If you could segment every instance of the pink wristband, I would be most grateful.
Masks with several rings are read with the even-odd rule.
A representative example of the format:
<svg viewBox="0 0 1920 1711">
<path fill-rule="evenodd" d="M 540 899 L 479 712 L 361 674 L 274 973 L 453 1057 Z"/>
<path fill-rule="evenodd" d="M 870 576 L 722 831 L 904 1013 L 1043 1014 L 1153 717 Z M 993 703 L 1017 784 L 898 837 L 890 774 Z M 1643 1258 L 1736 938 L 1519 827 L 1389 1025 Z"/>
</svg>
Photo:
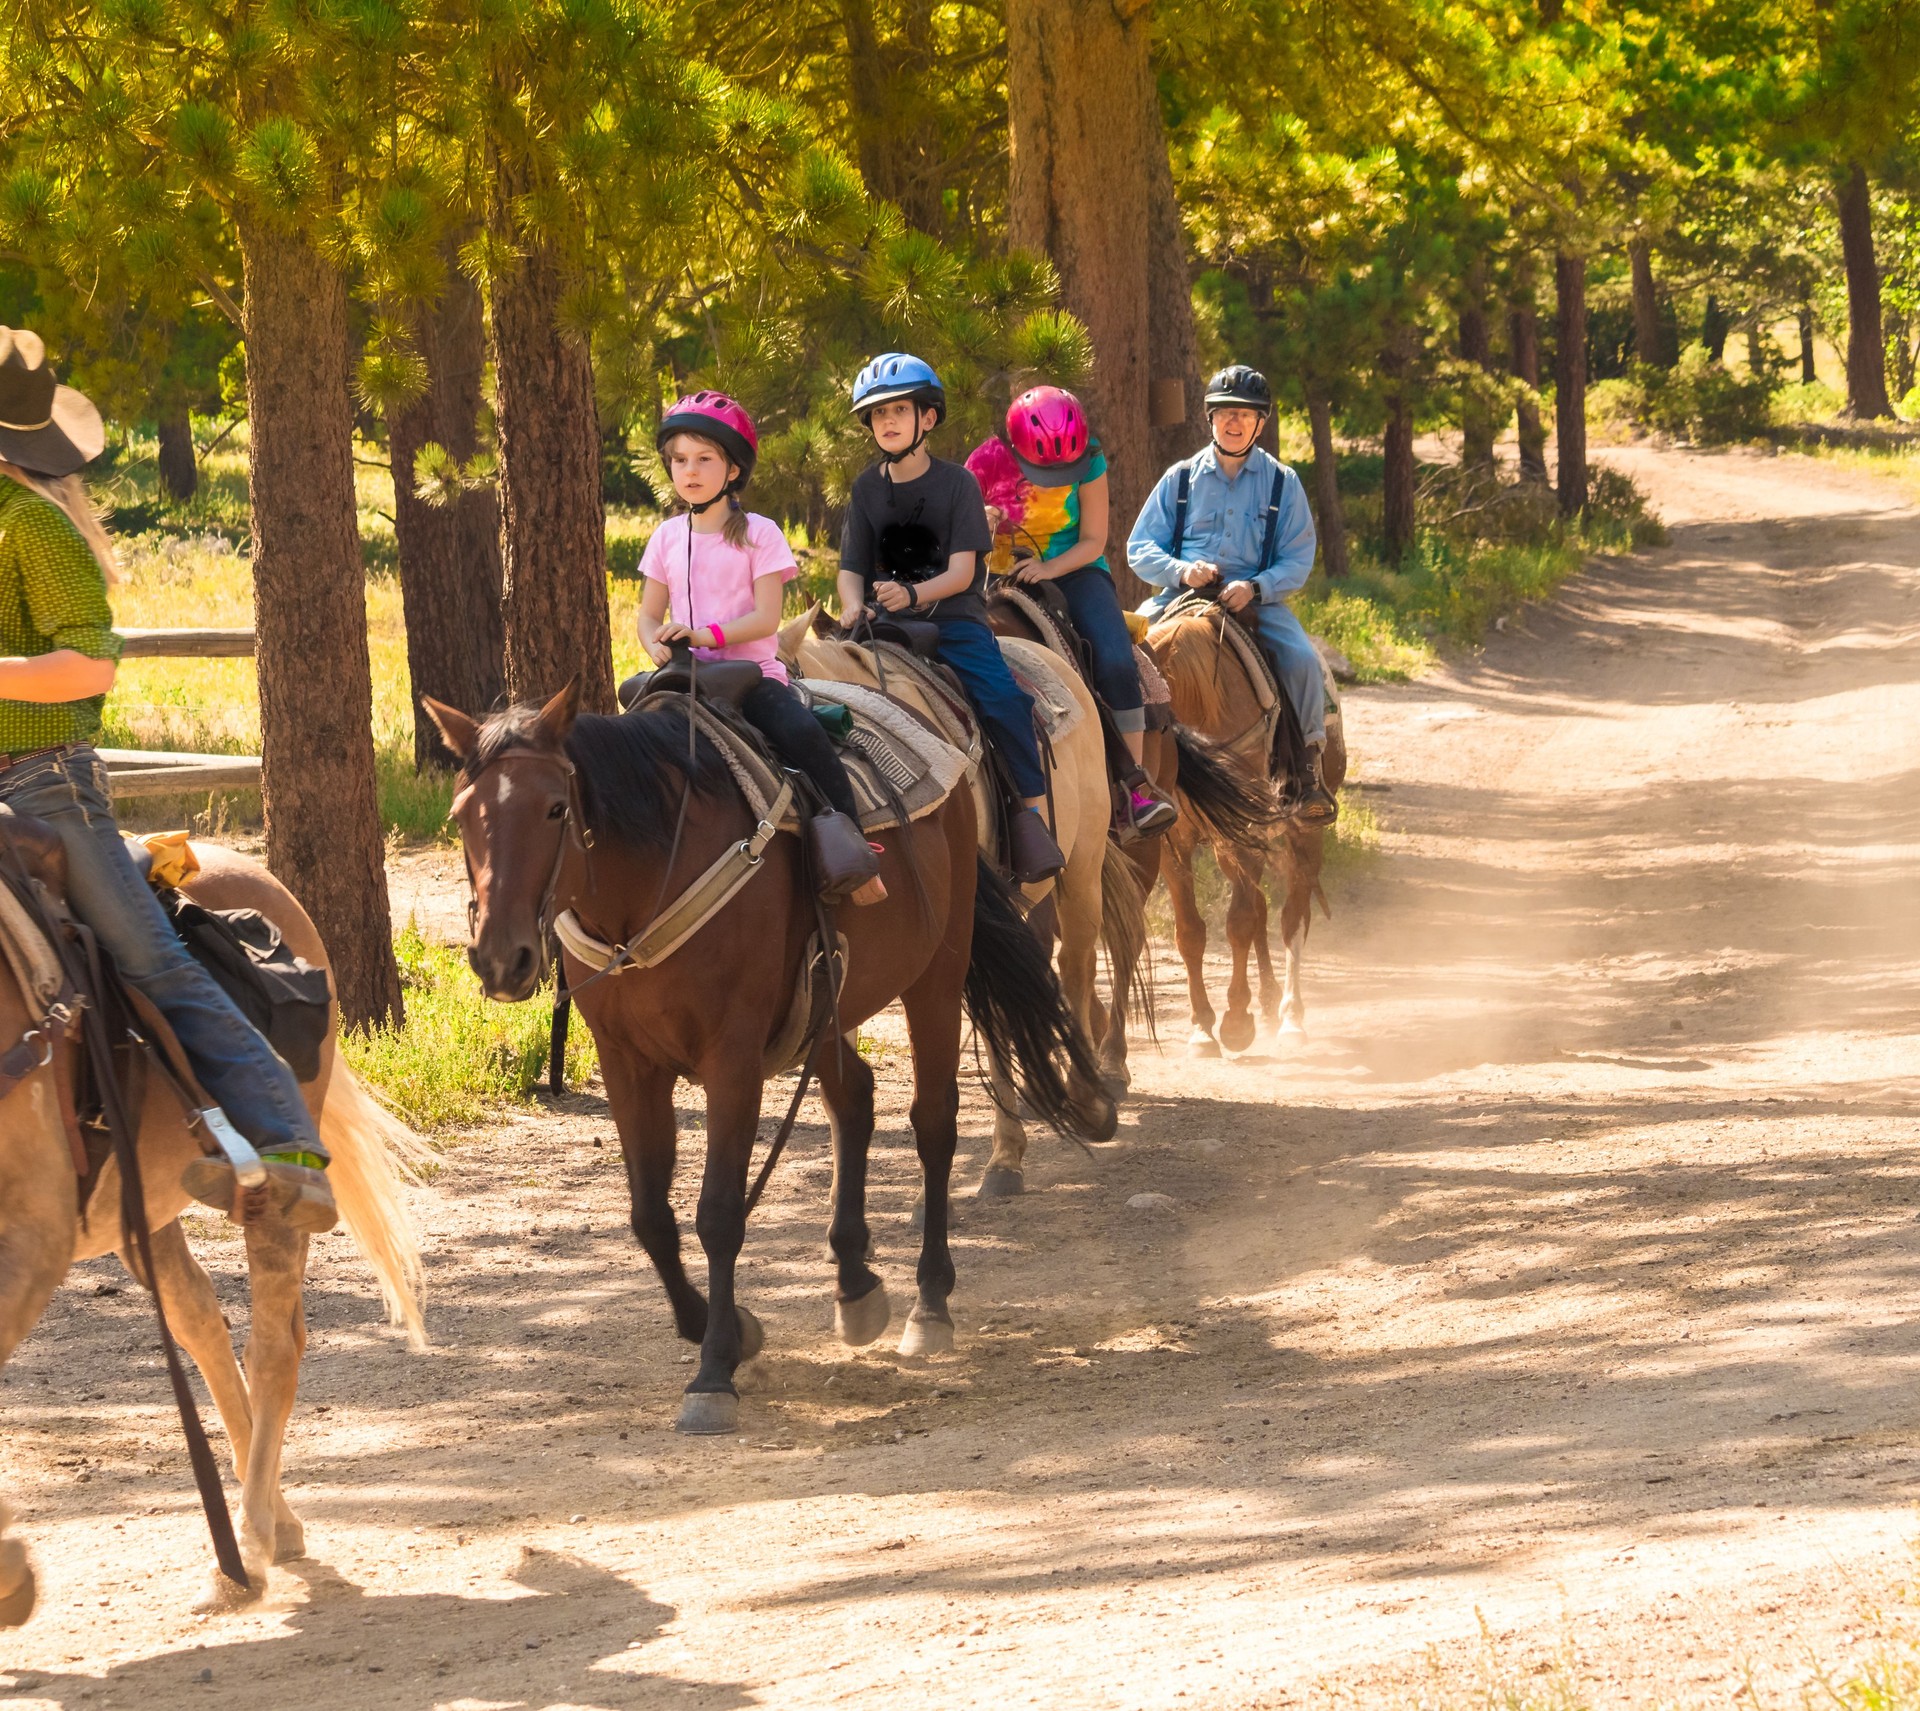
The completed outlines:
<svg viewBox="0 0 1920 1711">
<path fill-rule="evenodd" d="M 713 644 L 715 648 L 722 648 L 726 645 L 723 630 L 719 624 L 710 623 L 708 627 L 714 639 Z"/>
</svg>

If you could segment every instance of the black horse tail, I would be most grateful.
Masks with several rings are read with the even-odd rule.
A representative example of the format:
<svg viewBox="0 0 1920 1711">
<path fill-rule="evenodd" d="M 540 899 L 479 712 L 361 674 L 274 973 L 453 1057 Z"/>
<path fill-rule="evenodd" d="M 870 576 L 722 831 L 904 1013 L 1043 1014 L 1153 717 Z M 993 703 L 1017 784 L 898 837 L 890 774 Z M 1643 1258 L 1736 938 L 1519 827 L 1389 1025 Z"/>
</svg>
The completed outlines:
<svg viewBox="0 0 1920 1711">
<path fill-rule="evenodd" d="M 1056 1133 L 1084 1140 L 1108 1141 L 1117 1130 L 1117 1108 L 1103 1089 L 1094 1055 L 1069 1007 L 1048 954 L 1020 915 L 1006 881 L 981 857 L 978 861 L 971 958 L 964 988 L 964 1003 L 974 1027 L 1007 1066 L 1032 1111 Z"/>
<path fill-rule="evenodd" d="M 1230 762 L 1225 751 L 1206 741 L 1181 723 L 1172 727 L 1178 758 L 1177 788 L 1201 829 L 1210 838 L 1233 845 L 1258 845 L 1269 841 L 1285 818 L 1273 790 Z"/>
</svg>

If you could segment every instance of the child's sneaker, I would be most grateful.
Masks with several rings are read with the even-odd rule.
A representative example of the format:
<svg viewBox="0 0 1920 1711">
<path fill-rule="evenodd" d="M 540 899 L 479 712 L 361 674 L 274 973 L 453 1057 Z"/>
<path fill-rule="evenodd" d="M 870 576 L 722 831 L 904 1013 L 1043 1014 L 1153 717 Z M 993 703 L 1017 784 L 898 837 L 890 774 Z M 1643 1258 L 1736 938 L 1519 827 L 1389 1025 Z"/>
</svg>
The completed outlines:
<svg viewBox="0 0 1920 1711">
<path fill-rule="evenodd" d="M 1179 817 L 1176 806 L 1147 781 L 1141 780 L 1129 786 L 1128 817 L 1134 831 L 1141 837 L 1158 836 L 1170 829 Z"/>
</svg>

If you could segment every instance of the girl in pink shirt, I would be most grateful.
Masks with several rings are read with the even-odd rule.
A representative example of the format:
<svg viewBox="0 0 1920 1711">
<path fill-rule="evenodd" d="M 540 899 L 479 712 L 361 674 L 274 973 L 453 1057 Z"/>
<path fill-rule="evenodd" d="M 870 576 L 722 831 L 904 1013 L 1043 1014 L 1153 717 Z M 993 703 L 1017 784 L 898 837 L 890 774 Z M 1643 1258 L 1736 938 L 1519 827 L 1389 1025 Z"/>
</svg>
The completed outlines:
<svg viewBox="0 0 1920 1711">
<path fill-rule="evenodd" d="M 678 401 L 661 421 L 655 438 L 685 512 L 665 520 L 650 538 L 639 566 L 645 582 L 638 623 L 640 643 L 660 666 L 669 662 L 673 645 L 686 643 L 700 660 L 751 660 L 763 675 L 741 704 L 742 715 L 764 736 L 781 764 L 810 778 L 829 810 L 816 816 L 811 838 L 822 890 L 862 905 L 885 899 L 876 851 L 858 830 L 858 811 L 849 780 L 826 732 L 794 690 L 776 651 L 784 584 L 799 572 L 779 525 L 742 507 L 738 497 L 757 460 L 757 434 L 747 412 L 726 394 L 702 390 Z"/>
</svg>

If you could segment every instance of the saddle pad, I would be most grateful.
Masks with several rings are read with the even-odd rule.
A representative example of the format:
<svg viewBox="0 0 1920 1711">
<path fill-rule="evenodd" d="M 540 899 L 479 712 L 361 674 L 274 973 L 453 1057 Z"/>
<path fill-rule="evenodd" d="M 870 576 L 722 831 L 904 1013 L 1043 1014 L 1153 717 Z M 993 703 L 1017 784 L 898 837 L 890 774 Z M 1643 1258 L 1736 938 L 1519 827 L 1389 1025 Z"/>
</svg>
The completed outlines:
<svg viewBox="0 0 1920 1711">
<path fill-rule="evenodd" d="M 61 965 L 54 949 L 9 886 L 0 883 L 0 947 L 34 1017 L 44 1017 L 60 995 L 64 982 Z"/>
<path fill-rule="evenodd" d="M 1072 663 L 1039 644 L 1014 638 L 1000 638 L 1001 651 L 1016 681 L 1033 699 L 1039 722 L 1049 740 L 1058 744 L 1076 730 L 1085 714 L 1081 700 L 1072 691 L 1077 674 Z"/>
<path fill-rule="evenodd" d="M 1247 673 L 1262 711 L 1268 711 L 1278 704 L 1280 691 L 1270 663 L 1252 635 L 1243 624 L 1230 618 L 1222 624 L 1222 634 L 1228 645 L 1236 653 Z"/>
<path fill-rule="evenodd" d="M 994 598 L 1004 600 L 1017 609 L 1038 632 L 1041 641 L 1048 649 L 1061 657 L 1072 660 L 1073 654 L 1053 617 L 1040 600 L 1024 588 L 1008 580 L 996 580 L 992 592 Z"/>
</svg>

